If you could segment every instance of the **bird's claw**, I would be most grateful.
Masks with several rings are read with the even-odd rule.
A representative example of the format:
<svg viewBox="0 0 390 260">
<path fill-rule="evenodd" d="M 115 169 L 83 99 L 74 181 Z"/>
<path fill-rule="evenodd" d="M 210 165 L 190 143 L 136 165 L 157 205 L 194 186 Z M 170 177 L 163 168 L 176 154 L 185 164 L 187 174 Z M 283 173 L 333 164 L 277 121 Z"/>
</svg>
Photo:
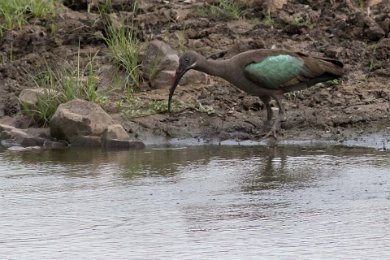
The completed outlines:
<svg viewBox="0 0 390 260">
<path fill-rule="evenodd" d="M 275 138 L 273 139 L 277 140 L 277 133 L 276 129 L 272 128 L 274 129 L 271 129 L 268 133 L 263 136 L 264 139 L 269 138 Z"/>
<path fill-rule="evenodd" d="M 271 127 L 267 126 L 259 136 L 262 138 L 266 139 L 267 138 L 271 138 L 271 137 L 277 140 L 277 132 L 279 131 L 280 127 L 280 123 L 281 122 L 277 121 L 273 123 Z"/>
</svg>

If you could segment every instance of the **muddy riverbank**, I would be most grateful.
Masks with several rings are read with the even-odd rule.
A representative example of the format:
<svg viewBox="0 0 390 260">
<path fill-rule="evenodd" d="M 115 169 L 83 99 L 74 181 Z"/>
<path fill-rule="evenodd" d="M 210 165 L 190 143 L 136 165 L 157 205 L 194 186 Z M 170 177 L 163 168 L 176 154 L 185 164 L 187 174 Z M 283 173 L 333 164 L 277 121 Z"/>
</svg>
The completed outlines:
<svg viewBox="0 0 390 260">
<path fill-rule="evenodd" d="M 258 98 L 249 96 L 220 79 L 209 77 L 207 83 L 180 86 L 175 94 L 176 110 L 169 115 L 163 105 L 167 99 L 169 84 L 154 90 L 145 79 L 130 93 L 122 84 L 128 76 L 123 70 L 115 70 L 110 51 L 102 38 L 106 33 L 107 15 L 113 21 L 120 21 L 127 25 L 136 27 L 139 40 L 144 44 L 155 39 L 164 41 L 178 51 L 195 50 L 211 58 L 227 58 L 241 51 L 258 48 L 280 48 L 338 59 L 344 63 L 346 72 L 341 81 L 323 84 L 286 96 L 287 120 L 282 126 L 280 140 L 299 140 L 352 141 L 366 135 L 381 133 L 385 141 L 390 130 L 390 7 L 386 1 L 379 5 L 372 7 L 370 16 L 356 3 L 353 9 L 345 0 L 332 4 L 327 1 L 290 1 L 281 9 L 274 12 L 269 16 L 260 1 L 243 1 L 238 17 L 210 12 L 215 7 L 221 9 L 221 1 L 140 1 L 136 12 L 132 1 L 113 0 L 104 17 L 96 3 L 76 4 L 77 1 L 66 1 L 58 6 L 58 11 L 52 18 L 30 18 L 26 24 L 12 30 L 4 30 L 0 38 L 0 115 L 2 120 L 19 127 L 40 126 L 23 114 L 17 97 L 22 89 L 38 86 L 30 77 L 39 74 L 48 64 L 55 68 L 64 64 L 68 66 L 84 66 L 93 59 L 97 84 L 98 103 L 119 122 L 123 125 L 132 137 L 143 139 L 152 138 L 166 138 L 214 140 L 258 140 L 257 135 L 263 124 L 265 113 L 263 105 Z"/>
</svg>

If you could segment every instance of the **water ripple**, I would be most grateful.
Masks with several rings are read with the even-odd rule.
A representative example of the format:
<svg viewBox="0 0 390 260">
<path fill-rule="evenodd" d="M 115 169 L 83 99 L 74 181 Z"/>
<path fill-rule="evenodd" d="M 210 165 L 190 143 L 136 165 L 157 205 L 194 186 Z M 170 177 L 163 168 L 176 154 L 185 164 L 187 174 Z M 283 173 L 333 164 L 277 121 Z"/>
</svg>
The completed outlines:
<svg viewBox="0 0 390 260">
<path fill-rule="evenodd" d="M 92 151 L 50 152 L 23 154 L 0 153 L 0 255 L 8 259 L 211 259 L 384 259 L 390 258 L 388 247 L 390 241 L 390 171 L 390 154 L 373 150 L 336 147 L 298 147 L 292 146 L 271 148 L 261 147 L 228 147 L 200 146 L 175 149 L 147 149 L 143 151 L 115 152 Z"/>
</svg>

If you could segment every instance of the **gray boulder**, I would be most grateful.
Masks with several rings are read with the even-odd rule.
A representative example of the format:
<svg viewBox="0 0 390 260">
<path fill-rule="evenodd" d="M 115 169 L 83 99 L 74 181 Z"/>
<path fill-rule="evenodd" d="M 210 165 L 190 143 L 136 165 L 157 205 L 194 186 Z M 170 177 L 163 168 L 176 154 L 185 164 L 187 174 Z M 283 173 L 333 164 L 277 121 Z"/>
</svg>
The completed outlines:
<svg viewBox="0 0 390 260">
<path fill-rule="evenodd" d="M 114 123 L 112 118 L 98 105 L 94 103 L 78 99 L 76 99 L 60 105 L 57 109 L 50 122 L 50 132 L 52 137 L 62 140 L 65 140 L 71 142 L 72 138 L 79 136 L 101 136 L 108 126 Z"/>
<path fill-rule="evenodd" d="M 52 137 L 62 140 L 67 140 L 73 147 L 94 147 L 117 148 L 123 149 L 138 148 L 143 148 L 144 144 L 140 141 L 131 141 L 128 134 L 120 124 L 116 124 L 110 115 L 109 115 L 98 105 L 94 103 L 82 100 L 76 99 L 60 105 L 52 118 L 50 122 L 50 130 Z"/>
<path fill-rule="evenodd" d="M 141 65 L 141 69 L 143 77 L 149 81 L 151 87 L 156 89 L 159 88 L 166 88 L 171 86 L 177 68 L 179 64 L 179 56 L 177 51 L 173 49 L 167 44 L 161 41 L 155 40 L 147 44 L 146 50 L 142 58 Z M 203 73 L 196 71 L 189 71 L 183 78 L 179 84 L 184 85 L 191 83 L 205 83 L 207 80 L 207 75 Z"/>
<path fill-rule="evenodd" d="M 158 40 L 154 40 L 148 44 L 141 63 L 141 67 L 142 71 L 146 76 L 150 76 L 151 72 L 156 71 L 158 72 L 164 70 L 176 70 L 179 63 L 179 58 L 178 53 L 167 44 L 163 42 Z"/>
<path fill-rule="evenodd" d="M 22 129 L 18 128 L 8 125 L 4 124 L 0 124 L 0 135 L 1 145 L 9 150 L 14 151 L 26 151 L 40 149 L 42 148 L 47 149 L 64 149 L 69 146 L 64 142 L 59 142 L 50 140 L 48 133 L 50 129 L 42 128 L 32 128 Z"/>
</svg>

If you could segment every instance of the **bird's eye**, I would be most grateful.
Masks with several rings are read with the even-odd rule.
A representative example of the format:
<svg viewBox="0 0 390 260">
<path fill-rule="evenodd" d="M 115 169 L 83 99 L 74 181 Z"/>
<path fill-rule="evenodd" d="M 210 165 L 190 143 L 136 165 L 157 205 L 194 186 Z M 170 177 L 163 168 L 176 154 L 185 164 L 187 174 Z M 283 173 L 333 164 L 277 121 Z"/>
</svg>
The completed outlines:
<svg viewBox="0 0 390 260">
<path fill-rule="evenodd" d="M 189 58 L 186 58 L 184 59 L 185 63 L 189 63 L 190 62 Z"/>
</svg>

